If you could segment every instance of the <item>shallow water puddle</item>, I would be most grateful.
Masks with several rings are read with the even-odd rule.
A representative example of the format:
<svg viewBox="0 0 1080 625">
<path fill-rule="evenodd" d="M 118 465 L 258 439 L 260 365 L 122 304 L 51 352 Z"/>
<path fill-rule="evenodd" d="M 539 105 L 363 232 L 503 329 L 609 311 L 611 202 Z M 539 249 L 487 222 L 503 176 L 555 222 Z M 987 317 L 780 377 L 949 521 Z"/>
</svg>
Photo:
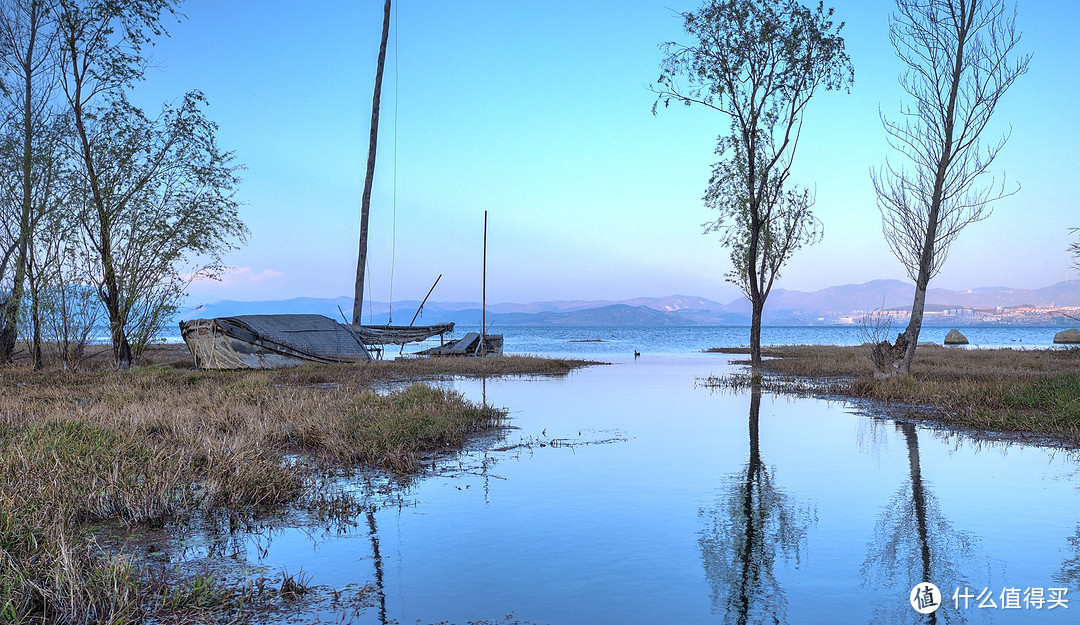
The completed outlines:
<svg viewBox="0 0 1080 625">
<path fill-rule="evenodd" d="M 283 528 L 245 535 L 232 556 L 271 570 L 305 571 L 313 585 L 331 589 L 367 588 L 369 606 L 354 622 L 719 623 L 952 623 L 1068 623 L 1080 615 L 1080 495 L 1076 454 L 1053 449 L 978 440 L 973 436 L 856 414 L 842 403 L 713 392 L 696 384 L 697 378 L 731 371 L 722 359 L 704 356 L 648 357 L 575 372 L 565 379 L 463 380 L 451 384 L 470 398 L 510 408 L 513 428 L 437 464 L 434 472 L 354 519 L 350 527 Z M 909 605 L 909 593 L 919 581 L 937 584 L 942 605 L 933 617 L 922 616 Z M 341 616 L 326 604 L 318 617 L 335 623 Z"/>
</svg>

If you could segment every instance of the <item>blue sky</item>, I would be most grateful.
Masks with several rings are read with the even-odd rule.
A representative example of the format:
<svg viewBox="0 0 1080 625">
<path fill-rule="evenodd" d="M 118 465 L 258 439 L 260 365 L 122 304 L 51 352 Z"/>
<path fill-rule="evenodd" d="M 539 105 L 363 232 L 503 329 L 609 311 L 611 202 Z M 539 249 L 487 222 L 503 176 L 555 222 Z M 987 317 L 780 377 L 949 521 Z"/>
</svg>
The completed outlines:
<svg viewBox="0 0 1080 625">
<path fill-rule="evenodd" d="M 397 1 L 386 67 L 369 251 L 370 298 L 385 302 L 390 296 L 393 263 L 393 299 L 421 299 L 439 273 L 444 275 L 432 299 L 480 301 L 483 212 L 489 211 L 488 300 L 517 302 L 692 294 L 727 302 L 740 296 L 722 277 L 729 269 L 728 253 L 699 226 L 714 217 L 701 204 L 717 136 L 728 129 L 728 120 L 713 111 L 676 107 L 652 116 L 649 85 L 658 75 L 661 41 L 686 41 L 677 13 L 699 5 L 675 0 Z M 220 125 L 219 140 L 246 167 L 240 192 L 251 241 L 225 259 L 232 268 L 221 282 L 193 283 L 189 303 L 351 295 L 371 101 L 383 1 L 188 0 L 182 22 L 167 24 L 172 36 L 154 46 L 152 68 L 134 96 L 149 109 L 199 88 L 211 102 L 207 114 Z M 1013 133 L 995 168 L 1022 191 L 996 204 L 993 216 L 963 232 L 934 286 L 959 289 L 987 286 L 1037 287 L 1072 278 L 1068 227 L 1079 226 L 1080 124 L 1077 120 L 1080 3 L 1020 2 L 1018 20 L 1023 49 L 1034 53 L 1030 71 L 1007 93 L 990 131 Z M 777 286 L 800 291 L 906 275 L 885 244 L 868 172 L 891 155 L 878 119 L 878 108 L 890 115 L 900 109 L 899 65 L 888 41 L 889 1 L 833 1 L 857 75 L 851 93 L 820 92 L 810 106 L 793 180 L 817 191 L 816 213 L 825 225 L 825 239 L 795 256 Z"/>
</svg>

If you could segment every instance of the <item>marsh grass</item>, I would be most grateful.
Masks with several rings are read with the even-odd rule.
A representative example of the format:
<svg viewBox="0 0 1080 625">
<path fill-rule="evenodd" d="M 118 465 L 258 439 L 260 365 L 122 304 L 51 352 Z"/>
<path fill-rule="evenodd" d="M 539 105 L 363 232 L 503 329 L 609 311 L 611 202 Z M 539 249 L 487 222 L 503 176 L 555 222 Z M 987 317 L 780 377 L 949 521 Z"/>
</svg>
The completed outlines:
<svg viewBox="0 0 1080 625">
<path fill-rule="evenodd" d="M 910 377 L 875 380 L 868 345 L 860 346 L 792 346 L 763 348 L 764 368 L 775 379 L 786 380 L 785 385 L 820 395 L 837 395 L 917 408 L 951 425 L 1003 432 L 1030 433 L 1057 437 L 1070 444 L 1080 444 L 1080 349 L 1017 350 L 1009 349 L 966 349 L 927 345 L 918 348 Z M 740 350 L 709 350 L 737 354 Z"/>
<path fill-rule="evenodd" d="M 165 588 L 149 579 L 144 565 L 131 556 L 98 547 L 93 528 L 105 523 L 160 526 L 198 514 L 242 519 L 293 505 L 348 511 L 358 503 L 341 501 L 342 494 L 325 492 L 326 478 L 366 466 L 402 473 L 416 471 L 426 457 L 460 447 L 471 434 L 499 425 L 507 414 L 501 409 L 473 404 L 452 390 L 402 381 L 460 375 L 563 375 L 584 362 L 517 357 L 376 363 L 368 366 L 309 366 L 277 371 L 192 371 L 163 365 L 145 366 L 122 372 L 102 367 L 84 371 L 0 369 L 0 603 L 0 623 L 129 623 L 151 615 L 163 622 L 182 622 L 187 616 L 218 614 L 210 605 L 233 606 L 247 598 L 210 578 L 175 579 Z"/>
</svg>

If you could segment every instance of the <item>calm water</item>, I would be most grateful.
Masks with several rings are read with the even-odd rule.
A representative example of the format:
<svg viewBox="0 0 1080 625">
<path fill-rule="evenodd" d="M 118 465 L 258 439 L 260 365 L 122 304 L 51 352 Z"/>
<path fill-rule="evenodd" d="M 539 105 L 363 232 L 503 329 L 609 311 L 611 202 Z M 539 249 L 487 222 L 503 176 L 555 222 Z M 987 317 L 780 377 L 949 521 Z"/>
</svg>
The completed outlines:
<svg viewBox="0 0 1080 625">
<path fill-rule="evenodd" d="M 346 533 L 288 529 L 233 539 L 232 557 L 273 570 L 306 571 L 315 585 L 341 589 L 373 584 L 372 604 L 355 622 L 423 623 L 513 619 L 539 623 L 1080 623 L 1080 470 L 1075 453 L 1026 445 L 981 441 L 977 437 L 861 415 L 843 403 L 711 391 L 696 384 L 698 377 L 731 371 L 721 355 L 646 355 L 579 371 L 564 379 L 465 380 L 451 384 L 470 398 L 509 407 L 514 430 L 441 463 L 435 474 L 417 481 L 395 503 L 387 502 Z M 907 603 L 910 589 L 925 580 L 944 591 L 946 605 L 932 617 L 918 615 Z M 1034 609 L 1030 588 L 1048 598 L 1067 589 L 1068 607 Z M 969 609 L 953 608 L 952 593 L 970 588 Z M 323 607 L 319 617 L 333 623 L 349 612 Z M 985 589 L 998 608 L 976 607 Z M 1002 609 L 1015 587 L 1019 609 Z"/>
<path fill-rule="evenodd" d="M 712 347 L 744 347 L 749 345 L 749 327 L 694 326 L 690 327 L 526 327 L 492 328 L 492 332 L 505 334 L 505 352 L 532 354 L 631 354 L 636 350 L 642 353 L 675 355 L 693 353 Z M 794 326 L 790 327 L 764 326 L 763 331 L 763 345 L 815 344 L 838 345 L 859 345 L 867 342 L 868 338 L 860 326 Z M 971 347 L 1006 347 L 1019 348 L 1052 346 L 1053 335 L 1067 327 L 977 326 L 957 328 L 969 339 Z M 923 327 L 919 341 L 941 344 L 950 327 Z M 177 329 L 171 328 L 162 338 L 167 343 L 182 343 Z M 407 348 L 408 353 L 440 344 L 437 338 Z M 456 337 L 480 329 L 458 326 Z M 888 337 L 891 341 L 903 327 L 897 327 Z M 388 357 L 396 356 L 398 351 L 388 348 Z"/>
<path fill-rule="evenodd" d="M 664 354 L 686 354 L 713 347 L 737 347 L 749 345 L 749 327 L 709 327 L 527 327 L 492 330 L 505 332 L 505 350 L 514 353 L 569 353 L 632 354 L 635 349 L 641 353 Z M 861 326 L 815 326 L 787 327 L 765 326 L 762 330 L 763 345 L 819 344 L 834 345 L 858 345 L 869 341 Z M 1013 326 L 980 326 L 957 328 L 969 339 L 971 347 L 1046 347 L 1052 345 L 1054 333 L 1066 328 Z M 941 344 L 951 327 L 923 327 L 919 341 Z M 903 327 L 899 327 L 886 338 L 892 340 Z"/>
</svg>

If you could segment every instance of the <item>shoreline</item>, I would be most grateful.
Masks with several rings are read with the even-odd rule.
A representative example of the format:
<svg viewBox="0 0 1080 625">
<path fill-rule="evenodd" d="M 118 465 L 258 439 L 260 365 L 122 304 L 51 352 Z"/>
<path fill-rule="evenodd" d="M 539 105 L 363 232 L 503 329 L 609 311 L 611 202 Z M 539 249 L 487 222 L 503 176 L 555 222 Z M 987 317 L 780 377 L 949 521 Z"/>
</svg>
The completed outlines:
<svg viewBox="0 0 1080 625">
<path fill-rule="evenodd" d="M 918 348 L 910 377 L 879 381 L 873 378 L 868 346 L 792 345 L 779 347 L 763 347 L 764 390 L 785 394 L 800 394 L 827 399 L 839 399 L 872 404 L 871 412 L 897 419 L 909 418 L 932 421 L 953 429 L 990 433 L 1028 442 L 1033 438 L 1061 447 L 1080 448 L 1080 349 L 1067 346 L 1044 348 L 963 348 L 923 345 Z M 723 387 L 741 387 L 749 383 L 745 373 L 733 376 L 709 378 L 705 384 Z M 749 353 L 746 348 L 711 348 L 705 352 L 738 355 Z M 731 364 L 748 366 L 748 360 L 732 359 Z"/>
<path fill-rule="evenodd" d="M 204 523 L 228 533 L 294 511 L 326 524 L 349 523 L 369 507 L 364 495 L 340 486 L 339 477 L 372 472 L 385 476 L 388 488 L 422 474 L 435 460 L 466 445 L 477 436 L 505 426 L 507 409 L 468 400 L 460 393 L 425 382 L 458 377 L 561 376 L 597 361 L 512 356 L 483 358 L 432 358 L 345 365 L 310 365 L 278 370 L 197 371 L 184 367 L 191 362 L 186 347 L 150 348 L 144 363 L 125 371 L 112 370 L 107 345 L 89 370 L 63 370 L 51 363 L 39 372 L 22 363 L 0 369 L 0 587 L 0 613 L 18 621 L 46 616 L 58 622 L 166 620 L 225 616 L 239 612 L 274 623 L 273 611 L 308 590 L 302 572 L 262 572 L 257 579 L 230 580 L 209 571 L 180 570 L 179 562 L 161 561 L 158 544 L 112 548 L 110 538 L 117 533 L 140 528 L 182 533 L 193 524 Z M 355 600 L 363 601 L 365 589 L 357 589 Z"/>
</svg>

